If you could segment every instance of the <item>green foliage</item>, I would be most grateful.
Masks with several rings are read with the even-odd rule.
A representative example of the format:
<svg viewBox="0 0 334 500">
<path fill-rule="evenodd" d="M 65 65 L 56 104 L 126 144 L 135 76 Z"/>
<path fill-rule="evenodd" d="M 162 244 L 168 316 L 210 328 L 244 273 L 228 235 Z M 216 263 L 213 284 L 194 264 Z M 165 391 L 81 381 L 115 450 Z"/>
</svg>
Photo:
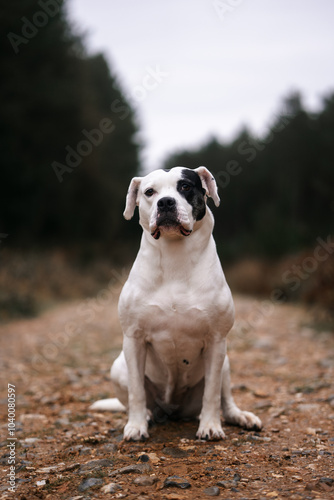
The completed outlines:
<svg viewBox="0 0 334 500">
<path fill-rule="evenodd" d="M 252 255 L 275 257 L 315 244 L 317 238 L 333 234 L 334 204 L 334 94 L 325 98 L 321 110 L 316 114 L 308 113 L 304 108 L 300 95 L 295 93 L 288 96 L 283 103 L 283 113 L 275 119 L 269 131 L 259 138 L 254 137 L 247 129 L 242 130 L 233 142 L 221 145 L 214 137 L 196 151 L 183 151 L 172 155 L 165 161 L 164 168 L 181 165 L 193 168 L 203 164 L 210 169 L 216 178 L 222 203 L 221 212 L 216 218 L 215 234 L 218 247 L 224 257 L 228 259 L 236 259 L 243 256 Z"/>
<path fill-rule="evenodd" d="M 0 82 L 0 112 L 1 168 L 0 232 L 9 234 L 5 245 L 25 246 L 30 245 L 96 245 L 110 249 L 123 235 L 122 212 L 129 179 L 137 173 L 139 163 L 136 120 L 133 111 L 127 102 L 117 81 L 101 54 L 91 56 L 87 55 L 81 38 L 75 34 L 67 19 L 65 2 L 57 0 L 11 0 L 0 7 L 2 39 L 0 60 L 3 76 Z"/>
</svg>

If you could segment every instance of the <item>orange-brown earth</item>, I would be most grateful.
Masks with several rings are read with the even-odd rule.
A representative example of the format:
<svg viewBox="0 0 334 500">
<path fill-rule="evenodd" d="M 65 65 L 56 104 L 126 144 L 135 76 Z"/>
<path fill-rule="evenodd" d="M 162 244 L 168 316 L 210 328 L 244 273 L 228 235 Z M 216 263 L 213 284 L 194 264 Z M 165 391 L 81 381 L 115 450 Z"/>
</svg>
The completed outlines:
<svg viewBox="0 0 334 500">
<path fill-rule="evenodd" d="M 87 499 L 91 498 L 164 499 L 201 499 L 216 495 L 226 499 L 334 499 L 334 334 L 327 324 L 315 321 L 314 312 L 302 306 L 277 304 L 240 296 L 236 296 L 237 322 L 228 339 L 235 399 L 240 406 L 259 415 L 264 424 L 263 432 L 258 433 L 231 426 L 225 426 L 226 440 L 206 443 L 195 439 L 197 422 L 164 422 L 151 427 L 149 440 L 138 443 L 122 441 L 122 429 L 126 421 L 126 415 L 92 412 L 88 407 L 94 400 L 112 395 L 109 367 L 121 348 L 121 334 L 116 311 L 118 287 L 100 293 L 96 298 L 57 307 L 33 319 L 10 322 L 0 327 L 1 351 L 1 474 L 0 498 L 31 499 Z M 7 384 L 15 385 L 16 423 L 14 436 L 8 436 L 7 407 Z M 14 443 L 16 484 L 14 492 L 9 491 L 10 453 L 9 443 Z M 181 478 L 168 480 L 172 475 Z"/>
</svg>

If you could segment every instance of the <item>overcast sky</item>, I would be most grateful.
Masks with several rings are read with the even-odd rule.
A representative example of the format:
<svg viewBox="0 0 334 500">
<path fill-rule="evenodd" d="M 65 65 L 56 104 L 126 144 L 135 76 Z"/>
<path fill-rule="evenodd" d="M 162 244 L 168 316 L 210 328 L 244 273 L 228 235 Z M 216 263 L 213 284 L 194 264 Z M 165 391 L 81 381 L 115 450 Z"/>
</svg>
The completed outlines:
<svg viewBox="0 0 334 500">
<path fill-rule="evenodd" d="M 158 168 L 166 155 L 178 149 L 200 146 L 210 136 L 214 135 L 223 140 L 231 140 L 244 124 L 260 134 L 280 111 L 280 102 L 291 90 L 301 90 L 308 108 L 317 110 L 322 97 L 334 88 L 334 0 L 144 0 L 69 0 L 69 17 L 80 32 L 86 32 L 86 45 L 91 53 L 102 51 L 119 78 L 123 88 L 135 104 L 144 143 L 143 158 L 148 169 Z"/>
</svg>

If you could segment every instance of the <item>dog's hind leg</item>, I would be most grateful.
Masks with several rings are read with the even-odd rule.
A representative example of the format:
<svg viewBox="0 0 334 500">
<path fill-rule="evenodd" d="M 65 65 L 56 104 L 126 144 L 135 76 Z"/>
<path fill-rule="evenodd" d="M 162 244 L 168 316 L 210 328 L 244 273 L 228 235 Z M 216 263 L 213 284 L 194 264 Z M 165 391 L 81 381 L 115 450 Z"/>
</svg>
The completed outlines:
<svg viewBox="0 0 334 500">
<path fill-rule="evenodd" d="M 110 373 L 113 384 L 115 394 L 118 399 L 127 410 L 128 404 L 128 370 L 123 350 L 116 359 L 111 367 Z"/>
<path fill-rule="evenodd" d="M 124 356 L 123 351 L 114 362 L 111 368 L 111 377 L 113 384 L 116 398 L 110 398 L 97 401 L 90 406 L 90 409 L 94 410 L 113 411 L 113 412 L 126 411 L 128 406 L 127 371 L 127 367 Z"/>
<path fill-rule="evenodd" d="M 225 422 L 231 424 L 240 426 L 249 429 L 253 429 L 260 430 L 262 427 L 262 422 L 257 416 L 250 412 L 240 410 L 234 401 L 231 391 L 230 372 L 230 368 L 228 356 L 226 356 L 224 362 L 222 373 L 222 378 L 221 403 Z"/>
</svg>

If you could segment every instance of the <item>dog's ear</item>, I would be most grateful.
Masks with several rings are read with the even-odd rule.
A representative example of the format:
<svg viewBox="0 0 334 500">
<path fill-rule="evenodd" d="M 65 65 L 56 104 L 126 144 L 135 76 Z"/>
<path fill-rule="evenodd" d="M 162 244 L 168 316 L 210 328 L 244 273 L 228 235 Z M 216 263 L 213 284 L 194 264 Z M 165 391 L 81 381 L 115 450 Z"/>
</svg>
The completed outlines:
<svg viewBox="0 0 334 500">
<path fill-rule="evenodd" d="M 214 178 L 210 171 L 205 167 L 201 166 L 195 169 L 201 180 L 203 188 L 205 189 L 207 195 L 212 198 L 216 207 L 220 206 L 220 199 L 218 195 L 218 191 L 215 179 Z"/>
<path fill-rule="evenodd" d="M 142 178 L 140 177 L 134 177 L 131 181 L 126 198 L 126 204 L 125 209 L 123 213 L 123 215 L 126 220 L 130 220 L 133 217 L 136 205 L 138 204 L 138 192 L 139 188 Z"/>
</svg>

